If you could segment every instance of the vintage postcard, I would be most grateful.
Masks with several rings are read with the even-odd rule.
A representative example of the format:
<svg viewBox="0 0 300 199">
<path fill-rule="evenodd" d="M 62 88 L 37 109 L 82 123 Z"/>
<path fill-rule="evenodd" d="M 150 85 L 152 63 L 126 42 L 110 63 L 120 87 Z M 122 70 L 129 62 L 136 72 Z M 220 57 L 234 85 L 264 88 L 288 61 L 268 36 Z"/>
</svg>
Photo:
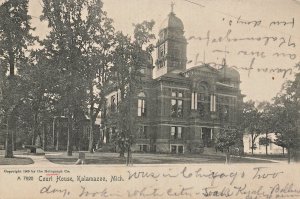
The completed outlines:
<svg viewBox="0 0 300 199">
<path fill-rule="evenodd" d="M 0 0 L 0 199 L 72 198 L 105 198 L 110 199 L 139 198 L 206 198 L 263 199 L 300 198 L 300 61 L 300 0 L 112 0 Z"/>
</svg>

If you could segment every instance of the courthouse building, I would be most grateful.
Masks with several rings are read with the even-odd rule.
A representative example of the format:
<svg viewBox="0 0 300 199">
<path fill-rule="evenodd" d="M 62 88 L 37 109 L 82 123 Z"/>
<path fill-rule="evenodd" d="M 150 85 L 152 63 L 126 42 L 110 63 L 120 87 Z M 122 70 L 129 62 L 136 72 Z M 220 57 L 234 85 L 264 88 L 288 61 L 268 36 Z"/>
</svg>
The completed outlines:
<svg viewBox="0 0 300 199">
<path fill-rule="evenodd" d="M 139 130 L 136 136 L 136 144 L 132 147 L 134 151 L 166 153 L 195 153 L 199 152 L 206 147 L 213 147 L 214 143 L 222 128 L 235 128 L 239 117 L 239 108 L 243 97 L 240 90 L 240 75 L 236 70 L 228 67 L 224 63 L 223 67 L 215 68 L 207 64 L 197 65 L 187 69 L 187 41 L 184 35 L 184 26 L 182 21 L 172 11 L 164 22 L 159 32 L 156 48 L 157 53 L 154 63 L 146 65 L 141 69 L 143 82 L 143 88 L 134 96 L 132 104 L 132 112 Z M 110 142 L 115 129 L 112 125 L 104 122 L 102 138 L 104 144 Z M 118 98 L 118 92 L 112 92 L 107 95 L 108 104 L 107 102 L 108 109 L 115 109 Z M 109 121 L 109 116 L 103 120 L 104 121 Z"/>
</svg>

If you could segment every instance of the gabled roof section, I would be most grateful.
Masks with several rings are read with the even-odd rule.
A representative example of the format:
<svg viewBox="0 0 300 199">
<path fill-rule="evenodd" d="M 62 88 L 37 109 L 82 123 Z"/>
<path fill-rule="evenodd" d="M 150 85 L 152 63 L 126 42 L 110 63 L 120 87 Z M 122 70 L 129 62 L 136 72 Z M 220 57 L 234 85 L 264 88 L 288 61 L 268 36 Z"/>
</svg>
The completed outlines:
<svg viewBox="0 0 300 199">
<path fill-rule="evenodd" d="M 196 73 L 198 74 L 202 72 L 205 73 L 211 73 L 218 74 L 219 72 L 220 71 L 216 69 L 207 64 L 203 64 L 201 65 L 195 66 L 186 70 L 182 73 L 184 76 L 188 77 L 192 74 Z"/>
</svg>

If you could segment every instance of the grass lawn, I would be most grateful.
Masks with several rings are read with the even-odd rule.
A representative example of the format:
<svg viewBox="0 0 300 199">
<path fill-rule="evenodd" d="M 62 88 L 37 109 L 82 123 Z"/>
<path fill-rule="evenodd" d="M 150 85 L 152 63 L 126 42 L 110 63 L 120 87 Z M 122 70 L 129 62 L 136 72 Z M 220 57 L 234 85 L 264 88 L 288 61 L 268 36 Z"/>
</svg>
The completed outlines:
<svg viewBox="0 0 300 199">
<path fill-rule="evenodd" d="M 0 165 L 27 165 L 32 164 L 34 163 L 32 159 L 30 158 L 23 158 L 19 157 L 9 158 L 4 158 L 4 156 L 0 156 Z"/>
<path fill-rule="evenodd" d="M 268 154 L 270 155 L 262 154 L 255 154 L 253 155 L 249 154 L 244 155 L 247 157 L 253 157 L 258 158 L 269 159 L 283 161 L 288 159 L 287 154 L 283 155 L 284 154 Z"/>
<path fill-rule="evenodd" d="M 4 158 L 5 152 L 5 150 L 0 150 L 0 165 L 25 165 L 32 164 L 34 163 L 32 159 L 30 158 L 17 157 L 11 158 Z M 22 155 L 27 151 L 21 150 L 19 151 L 14 151 L 13 154 L 16 155 Z"/>
<path fill-rule="evenodd" d="M 176 154 L 162 154 L 136 153 L 132 153 L 133 160 L 133 164 L 199 164 L 203 163 L 210 164 L 224 164 L 226 158 L 222 155 L 215 155 L 193 154 L 180 155 Z M 93 154 L 86 152 L 86 164 L 126 164 L 126 158 L 120 158 L 118 153 L 109 153 L 97 152 Z M 70 165 L 75 164 L 78 158 L 78 153 L 74 151 L 72 156 L 68 156 L 64 151 L 60 153 L 54 153 L 46 154 L 46 158 L 50 161 L 57 164 L 63 164 Z M 235 157 L 231 157 L 231 163 L 271 163 L 271 161 L 263 160 L 255 160 L 243 158 Z"/>
</svg>

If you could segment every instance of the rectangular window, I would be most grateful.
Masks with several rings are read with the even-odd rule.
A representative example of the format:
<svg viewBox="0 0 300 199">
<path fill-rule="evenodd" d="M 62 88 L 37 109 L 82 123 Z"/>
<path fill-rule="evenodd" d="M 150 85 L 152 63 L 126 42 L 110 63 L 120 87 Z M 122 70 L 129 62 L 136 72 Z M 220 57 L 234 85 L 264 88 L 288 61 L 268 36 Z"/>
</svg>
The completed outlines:
<svg viewBox="0 0 300 199">
<path fill-rule="evenodd" d="M 178 146 L 178 152 L 179 154 L 183 154 L 183 146 L 179 145 L 181 146 Z"/>
<path fill-rule="evenodd" d="M 163 45 L 162 44 L 159 48 L 159 53 L 161 59 L 164 55 L 165 53 L 165 46 Z"/>
<path fill-rule="evenodd" d="M 183 101 L 181 100 L 177 100 L 178 104 L 177 111 L 177 115 L 178 117 L 182 117 L 183 115 Z"/>
<path fill-rule="evenodd" d="M 180 90 L 177 94 L 179 95 L 176 97 L 182 98 L 183 96 L 183 92 L 181 91 Z"/>
<path fill-rule="evenodd" d="M 142 145 L 144 144 L 140 145 L 139 145 L 141 153 L 142 152 L 147 152 L 148 150 L 148 145 Z"/>
<path fill-rule="evenodd" d="M 177 146 L 175 145 L 171 145 L 171 153 L 177 153 Z"/>
<path fill-rule="evenodd" d="M 171 116 L 174 117 L 183 117 L 183 102 L 182 100 L 172 99 L 171 102 Z"/>
<path fill-rule="evenodd" d="M 147 126 L 140 126 L 138 132 L 138 138 L 143 139 L 148 139 L 149 138 L 147 130 L 148 129 Z"/>
<path fill-rule="evenodd" d="M 184 91 L 175 89 L 173 90 L 172 88 L 172 92 L 171 96 L 177 98 L 183 98 L 183 92 Z"/>
<path fill-rule="evenodd" d="M 171 135 L 171 138 L 174 139 L 182 139 L 183 137 L 183 127 L 179 126 L 172 126 L 171 129 L 171 133 L 170 131 Z"/>
<path fill-rule="evenodd" d="M 177 138 L 180 139 L 182 138 L 182 127 L 177 127 Z"/>
<path fill-rule="evenodd" d="M 146 139 L 150 138 L 148 136 L 147 128 L 148 130 L 147 126 L 143 126 L 143 137 Z"/>
<path fill-rule="evenodd" d="M 192 92 L 191 103 L 191 109 L 193 110 L 197 110 L 197 93 L 196 92 Z"/>
<path fill-rule="evenodd" d="M 174 138 L 176 131 L 176 127 L 172 126 L 171 129 L 171 136 L 173 136 Z"/>
<path fill-rule="evenodd" d="M 147 145 L 143 145 L 143 151 L 146 152 L 147 152 L 147 147 L 148 149 Z"/>
<path fill-rule="evenodd" d="M 183 99 L 182 101 L 183 95 L 183 91 L 173 90 L 171 94 L 171 97 L 172 95 L 173 99 L 171 99 L 171 116 L 174 117 L 183 117 Z"/>
<path fill-rule="evenodd" d="M 173 117 L 177 117 L 177 100 L 173 99 L 171 101 L 171 116 Z"/>
<path fill-rule="evenodd" d="M 211 95 L 210 98 L 210 110 L 211 112 L 215 112 L 216 110 L 216 96 L 215 95 Z"/>
<path fill-rule="evenodd" d="M 138 99 L 138 116 L 146 116 L 145 101 L 144 99 Z"/>
<path fill-rule="evenodd" d="M 191 101 L 191 110 L 195 110 L 195 92 L 192 92 Z"/>
<path fill-rule="evenodd" d="M 170 147 L 171 154 L 172 153 L 173 153 L 176 154 L 174 153 L 183 154 L 184 152 L 184 146 L 182 145 L 173 145 L 173 143 Z"/>
</svg>

